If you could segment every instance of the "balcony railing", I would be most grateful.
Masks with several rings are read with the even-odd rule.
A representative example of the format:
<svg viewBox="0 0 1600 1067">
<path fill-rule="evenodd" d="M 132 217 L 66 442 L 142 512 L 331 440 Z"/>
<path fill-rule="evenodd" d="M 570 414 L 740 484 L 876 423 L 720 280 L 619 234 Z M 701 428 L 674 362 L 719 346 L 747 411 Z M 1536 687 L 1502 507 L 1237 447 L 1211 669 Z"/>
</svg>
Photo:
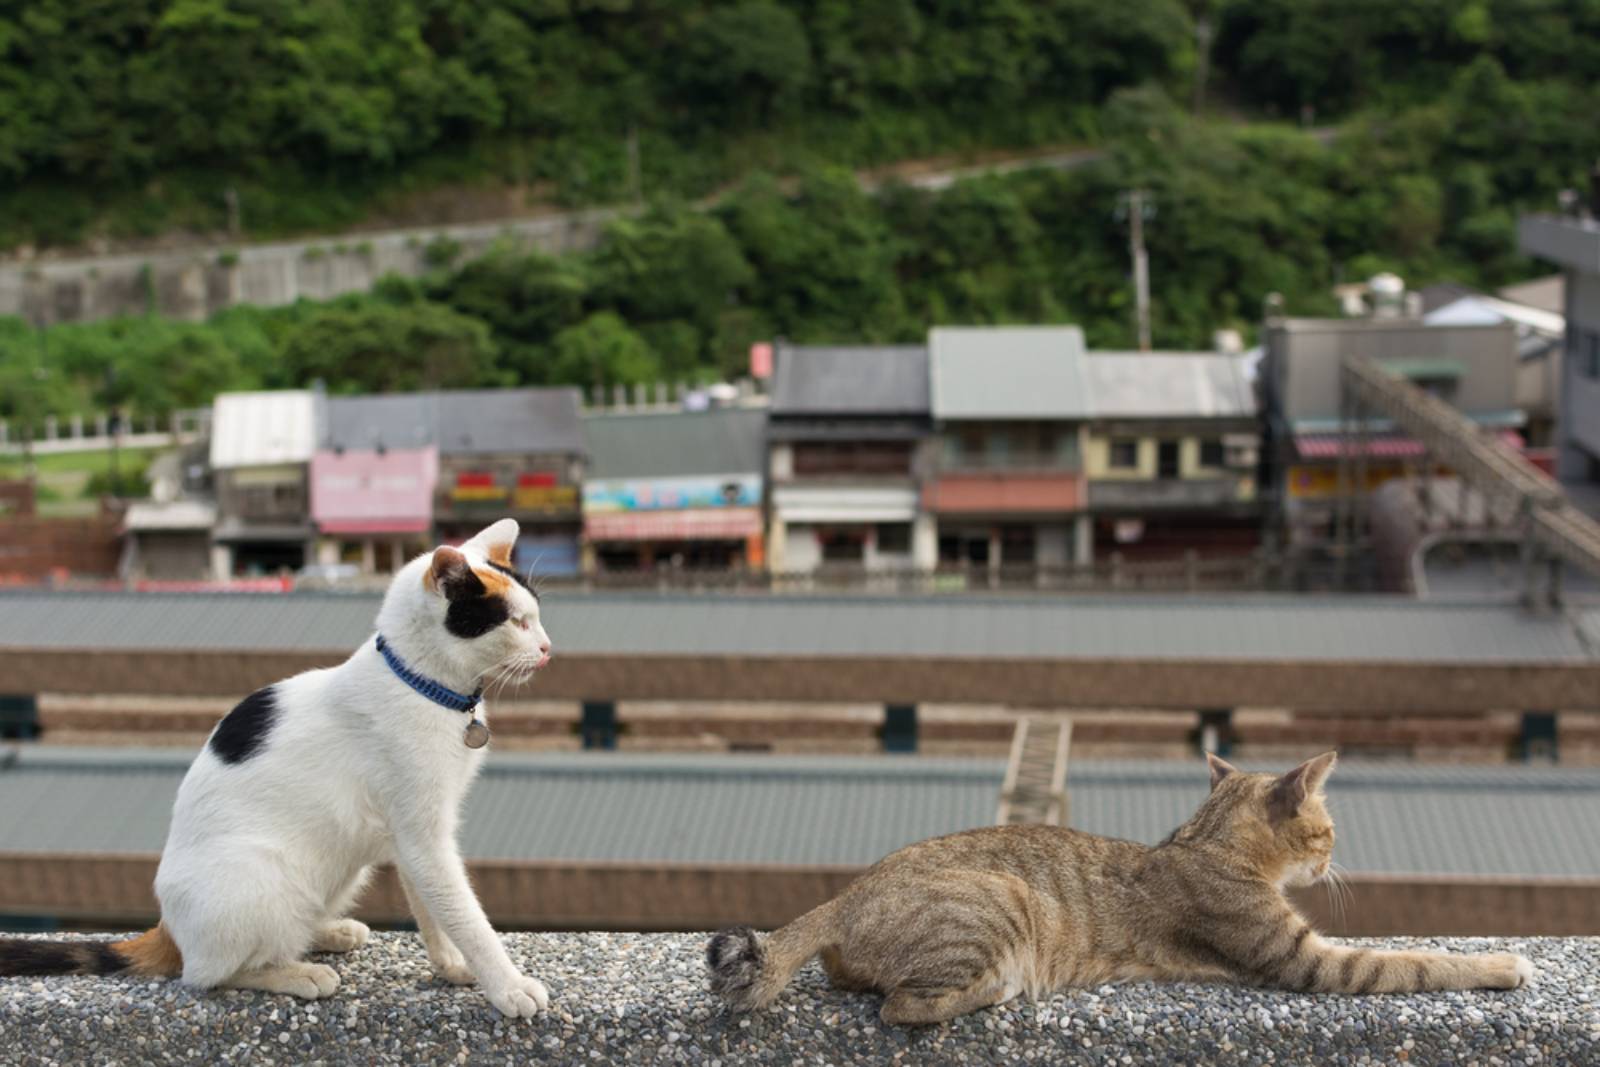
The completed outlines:
<svg viewBox="0 0 1600 1067">
<path fill-rule="evenodd" d="M 1081 458 L 1076 454 L 1051 451 L 1012 451 L 1000 453 L 963 453 L 955 455 L 946 454 L 940 456 L 937 467 L 939 473 L 948 474 L 1017 472 L 1075 474 L 1081 470 Z"/>
<path fill-rule="evenodd" d="M 1182 479 L 1091 479 L 1088 484 L 1088 499 L 1091 508 L 1203 508 L 1250 502 L 1254 497 L 1253 491 L 1240 476 Z"/>
</svg>

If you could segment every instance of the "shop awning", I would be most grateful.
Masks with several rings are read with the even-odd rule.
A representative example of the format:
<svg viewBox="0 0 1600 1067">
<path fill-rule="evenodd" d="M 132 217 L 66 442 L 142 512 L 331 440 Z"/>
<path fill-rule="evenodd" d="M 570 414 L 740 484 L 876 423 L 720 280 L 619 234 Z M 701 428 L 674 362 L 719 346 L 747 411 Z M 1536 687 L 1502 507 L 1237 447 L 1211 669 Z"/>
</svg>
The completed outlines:
<svg viewBox="0 0 1600 1067">
<path fill-rule="evenodd" d="M 1360 455 L 1360 437 L 1336 434 L 1296 434 L 1294 438 L 1296 452 L 1301 460 L 1334 460 L 1343 455 Z M 1424 453 L 1423 444 L 1404 434 L 1385 433 L 1368 435 L 1366 439 L 1366 454 L 1369 458 L 1388 459 L 1421 458 Z M 1514 431 L 1505 430 L 1498 433 L 1498 438 L 1509 447 L 1520 451 L 1525 443 L 1522 436 Z"/>
<path fill-rule="evenodd" d="M 671 511 L 594 513 L 585 517 L 585 535 L 590 542 L 742 540 L 762 533 L 761 511 L 754 508 L 706 508 Z"/>
</svg>

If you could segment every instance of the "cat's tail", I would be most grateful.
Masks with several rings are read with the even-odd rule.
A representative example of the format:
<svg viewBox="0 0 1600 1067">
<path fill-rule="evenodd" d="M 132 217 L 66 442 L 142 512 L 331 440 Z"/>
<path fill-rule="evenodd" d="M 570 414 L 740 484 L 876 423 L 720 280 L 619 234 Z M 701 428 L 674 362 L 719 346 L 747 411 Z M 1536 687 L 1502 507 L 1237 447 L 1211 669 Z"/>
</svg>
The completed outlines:
<svg viewBox="0 0 1600 1067">
<path fill-rule="evenodd" d="M 172 977 L 182 972 L 181 954 L 164 925 L 158 925 L 145 933 L 126 941 L 58 941 L 23 939 L 0 939 L 0 977 L 123 974 L 150 977 Z"/>
<path fill-rule="evenodd" d="M 769 1005 L 803 965 L 833 940 L 835 900 L 830 900 L 769 935 L 763 936 L 748 927 L 735 927 L 717 932 L 706 947 L 712 993 L 725 1001 L 733 1011 L 748 1011 Z"/>
</svg>

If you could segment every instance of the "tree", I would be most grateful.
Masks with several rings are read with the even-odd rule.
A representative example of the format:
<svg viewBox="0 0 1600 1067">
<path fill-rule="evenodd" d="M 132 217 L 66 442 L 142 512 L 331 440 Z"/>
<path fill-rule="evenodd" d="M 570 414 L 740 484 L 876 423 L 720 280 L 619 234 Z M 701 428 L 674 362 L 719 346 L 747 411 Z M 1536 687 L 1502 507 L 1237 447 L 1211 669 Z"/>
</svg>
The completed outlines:
<svg viewBox="0 0 1600 1067">
<path fill-rule="evenodd" d="M 707 112 L 728 114 L 745 123 L 765 124 L 797 107 L 810 78 L 812 59 L 805 28 L 795 14 L 770 0 L 745 0 L 733 6 L 718 7 L 706 14 L 687 37 L 679 75 L 686 101 Z"/>
<path fill-rule="evenodd" d="M 502 378 L 495 366 L 496 349 L 486 324 L 441 305 L 427 302 L 397 305 L 362 300 L 325 305 L 286 335 L 281 354 L 287 377 L 302 386 L 321 379 L 334 393 L 389 392 L 502 384 Z"/>
<path fill-rule="evenodd" d="M 659 363 L 644 341 L 614 312 L 602 311 L 557 334 L 553 344 L 554 361 L 552 380 L 604 389 L 617 384 L 649 383 L 661 380 Z"/>
</svg>

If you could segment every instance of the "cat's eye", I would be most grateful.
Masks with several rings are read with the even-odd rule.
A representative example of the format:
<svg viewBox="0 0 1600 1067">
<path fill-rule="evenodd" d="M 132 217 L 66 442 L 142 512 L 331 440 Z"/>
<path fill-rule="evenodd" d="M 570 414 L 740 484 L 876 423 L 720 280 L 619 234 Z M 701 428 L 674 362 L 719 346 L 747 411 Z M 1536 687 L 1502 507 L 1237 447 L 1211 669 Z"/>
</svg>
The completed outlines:
<svg viewBox="0 0 1600 1067">
<path fill-rule="evenodd" d="M 525 631 L 530 628 L 530 622 L 526 616 L 514 616 L 511 620 L 516 626 Z"/>
</svg>

